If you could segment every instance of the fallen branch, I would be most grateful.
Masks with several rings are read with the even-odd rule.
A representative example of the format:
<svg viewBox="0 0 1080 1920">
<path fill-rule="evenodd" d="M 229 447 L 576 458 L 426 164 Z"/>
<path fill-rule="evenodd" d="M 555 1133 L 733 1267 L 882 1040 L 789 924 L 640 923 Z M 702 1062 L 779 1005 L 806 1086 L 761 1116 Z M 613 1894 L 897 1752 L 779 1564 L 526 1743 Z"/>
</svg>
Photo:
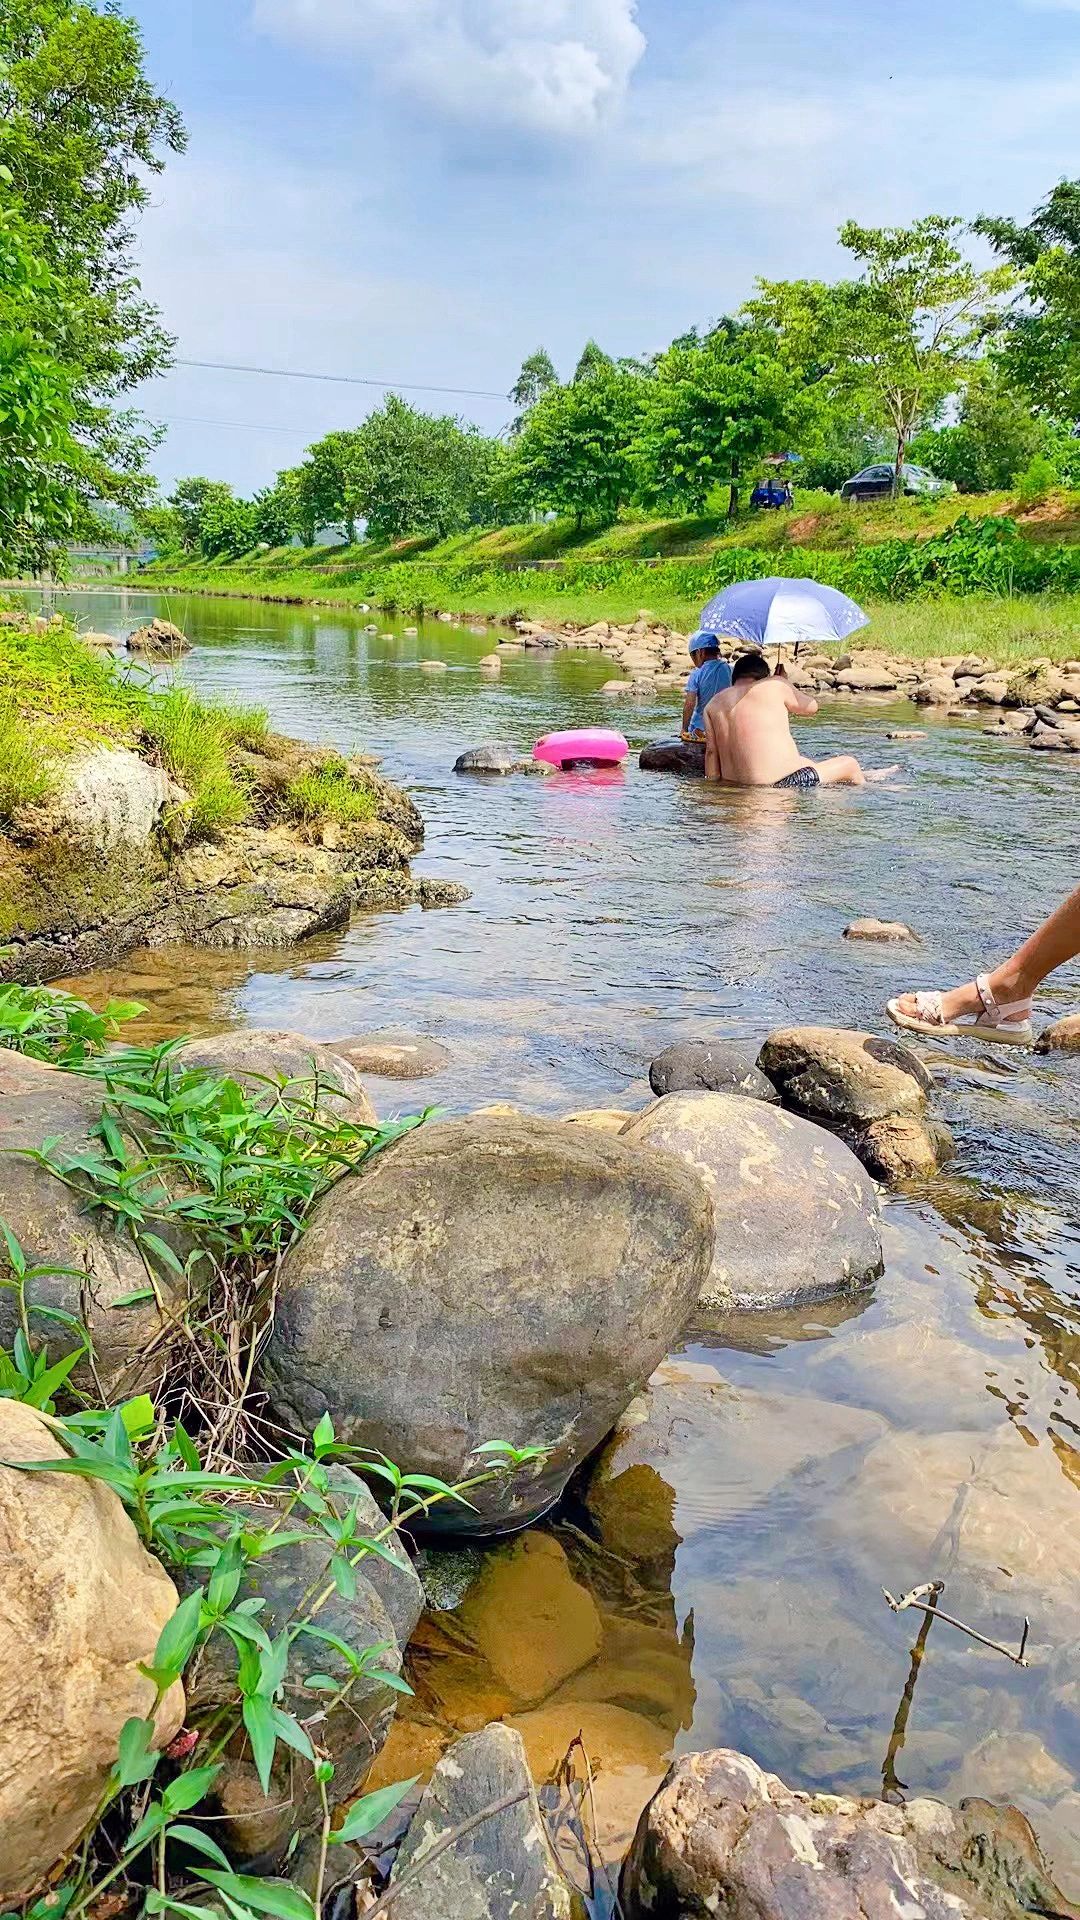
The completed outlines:
<svg viewBox="0 0 1080 1920">
<path fill-rule="evenodd" d="M 990 1639 L 965 1623 L 941 1610 L 936 1604 L 937 1597 L 944 1589 L 944 1582 L 928 1582 L 914 1588 L 900 1598 L 895 1597 L 886 1588 L 881 1589 L 891 1610 L 898 1612 L 914 1608 L 952 1626 L 988 1649 L 1001 1653 L 1014 1664 L 1025 1668 L 1028 1664 L 1025 1655 L 1031 1621 L 1025 1616 L 1019 1650 L 1015 1653 L 1009 1648 Z"/>
</svg>

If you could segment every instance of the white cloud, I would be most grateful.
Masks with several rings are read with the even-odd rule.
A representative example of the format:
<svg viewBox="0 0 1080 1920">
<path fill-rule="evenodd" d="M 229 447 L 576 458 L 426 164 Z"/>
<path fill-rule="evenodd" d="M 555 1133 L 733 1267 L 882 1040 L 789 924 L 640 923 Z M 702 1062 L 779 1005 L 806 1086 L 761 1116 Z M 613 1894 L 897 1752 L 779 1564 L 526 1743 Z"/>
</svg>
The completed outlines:
<svg viewBox="0 0 1080 1920">
<path fill-rule="evenodd" d="M 636 21 L 636 0 L 253 0 L 253 22 L 256 28 L 327 57 L 365 62 L 385 86 L 455 120 L 519 129 L 530 134 L 563 137 L 594 132 L 618 106 L 647 43 Z"/>
</svg>

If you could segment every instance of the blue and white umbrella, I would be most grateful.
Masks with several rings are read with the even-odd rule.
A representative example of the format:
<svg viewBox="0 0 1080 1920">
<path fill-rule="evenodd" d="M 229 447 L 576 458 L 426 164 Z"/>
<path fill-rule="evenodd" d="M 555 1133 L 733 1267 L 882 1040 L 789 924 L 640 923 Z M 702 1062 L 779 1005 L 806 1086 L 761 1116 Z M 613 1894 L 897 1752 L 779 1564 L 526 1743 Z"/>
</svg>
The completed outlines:
<svg viewBox="0 0 1080 1920">
<path fill-rule="evenodd" d="M 772 577 L 736 583 L 720 592 L 704 607 L 699 625 L 705 630 L 761 647 L 827 642 L 842 639 L 869 624 L 869 617 L 857 603 L 838 590 L 809 579 Z"/>
</svg>

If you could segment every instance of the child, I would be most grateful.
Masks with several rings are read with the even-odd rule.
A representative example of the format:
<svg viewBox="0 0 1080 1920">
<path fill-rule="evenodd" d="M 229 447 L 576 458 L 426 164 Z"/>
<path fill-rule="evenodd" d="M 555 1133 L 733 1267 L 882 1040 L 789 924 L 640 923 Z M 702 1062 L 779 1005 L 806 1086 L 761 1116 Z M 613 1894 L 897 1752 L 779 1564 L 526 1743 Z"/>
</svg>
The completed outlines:
<svg viewBox="0 0 1080 1920">
<path fill-rule="evenodd" d="M 728 664 L 719 657 L 719 640 L 715 634 L 700 630 L 690 638 L 689 648 L 694 667 L 688 679 L 682 719 L 682 738 L 689 741 L 705 739 L 705 708 L 715 695 L 731 686 L 732 674 Z"/>
</svg>

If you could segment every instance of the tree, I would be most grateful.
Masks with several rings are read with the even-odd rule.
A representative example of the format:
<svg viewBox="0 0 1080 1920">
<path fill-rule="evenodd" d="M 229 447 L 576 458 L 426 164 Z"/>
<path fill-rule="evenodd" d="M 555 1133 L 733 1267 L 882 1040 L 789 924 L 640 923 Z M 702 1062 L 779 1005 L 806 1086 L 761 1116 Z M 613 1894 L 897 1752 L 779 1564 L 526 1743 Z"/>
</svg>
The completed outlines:
<svg viewBox="0 0 1080 1920">
<path fill-rule="evenodd" d="M 962 492 L 983 492 L 1010 488 L 1035 457 L 1048 455 L 1053 437 L 1052 425 L 1034 413 L 1026 399 L 1006 380 L 1001 363 L 993 356 L 980 363 L 968 382 L 958 418 L 951 424 L 922 431 L 911 444 L 911 456 L 940 477 L 954 482 Z"/>
<path fill-rule="evenodd" d="M 545 349 L 539 348 L 524 360 L 517 379 L 508 397 L 517 410 L 510 432 L 516 438 L 521 432 L 531 409 L 545 392 L 557 383 L 557 374 L 552 361 Z"/>
<path fill-rule="evenodd" d="M 208 499 L 220 492 L 231 492 L 223 483 L 215 482 L 204 476 L 195 476 L 178 480 L 166 505 L 175 515 L 181 544 L 186 552 L 193 553 L 201 550 L 201 533 L 203 517 Z"/>
<path fill-rule="evenodd" d="M 157 436 L 133 412 L 114 408 L 120 396 L 167 365 L 172 343 L 153 308 L 143 299 L 133 265 L 133 219 L 150 199 L 149 177 L 161 170 L 166 152 L 182 150 L 186 138 L 179 115 L 145 77 L 139 28 L 110 5 L 100 9 L 84 0 L 0 0 L 0 165 L 9 171 L 12 197 L 35 231 L 42 264 L 50 270 L 58 298 L 41 306 L 35 326 L 51 357 L 70 368 L 74 435 L 87 452 L 74 479 L 83 502 L 96 498 L 134 507 L 147 494 L 146 457 Z"/>
<path fill-rule="evenodd" d="M 213 486 L 205 497 L 200 522 L 199 539 L 200 549 L 205 558 L 237 559 L 255 544 L 255 517 L 253 504 L 237 498 L 226 484 L 218 483 Z"/>
<path fill-rule="evenodd" d="M 381 407 L 368 416 L 354 436 L 357 444 L 356 485 L 357 510 L 366 518 L 371 539 L 387 542 L 409 534 L 442 537 L 493 517 L 502 450 L 473 427 L 466 427 L 453 416 L 427 416 L 391 393 Z"/>
<path fill-rule="evenodd" d="M 600 375 L 606 375 L 614 369 L 615 362 L 598 344 L 594 339 L 588 339 L 580 355 L 572 377 L 575 383 Z"/>
<path fill-rule="evenodd" d="M 252 502 L 255 539 L 272 547 L 286 546 L 294 536 L 302 531 L 298 522 L 296 473 L 296 469 L 280 471 L 273 485 L 256 493 Z"/>
<path fill-rule="evenodd" d="M 776 445 L 791 419 L 798 383 L 751 327 L 732 330 L 724 326 L 705 337 L 674 345 L 656 361 L 654 379 L 642 385 L 646 403 L 636 450 L 643 495 L 650 503 L 701 513 L 711 489 L 720 481 L 729 485 L 729 514 L 737 512 L 739 483 L 751 462 Z"/>
<path fill-rule="evenodd" d="M 535 405 L 516 447 L 517 467 L 531 505 L 573 515 L 580 529 L 586 518 L 610 521 L 634 490 L 635 474 L 632 450 L 642 411 L 644 381 L 609 364 L 597 367 L 589 376 L 549 390 Z"/>
<path fill-rule="evenodd" d="M 304 465 L 304 494 L 316 525 L 340 531 L 351 544 L 357 540 L 357 519 L 363 514 L 362 493 L 363 457 L 360 432 L 356 430 L 334 430 L 306 449 L 308 457 Z"/>
<path fill-rule="evenodd" d="M 53 548 L 70 539 L 75 524 L 76 502 L 74 479 L 82 455 L 70 432 L 74 412 L 70 373 L 42 343 L 35 324 L 38 309 L 61 297 L 53 277 L 41 262 L 32 231 L 13 208 L 0 206 L 0 568 L 7 575 L 19 576 L 37 571 L 48 563 Z"/>
<path fill-rule="evenodd" d="M 862 268 L 861 278 L 829 286 L 819 282 L 759 283 L 759 292 L 746 311 L 775 331 L 784 362 L 818 393 L 819 403 L 859 408 L 890 434 L 897 489 L 912 435 L 922 420 L 933 417 L 949 396 L 963 389 L 977 356 L 1000 321 L 1000 302 L 1016 280 L 1009 266 L 978 271 L 955 246 L 959 221 L 931 214 L 909 228 L 871 229 L 849 221 L 840 231 L 841 240 Z"/>
<path fill-rule="evenodd" d="M 1074 425 L 1080 418 L 1080 179 L 1060 181 L 1025 226 L 1008 219 L 983 216 L 974 226 L 1021 277 L 1021 296 L 1007 317 L 1004 339 L 1004 359 L 1010 375 L 1038 407 Z"/>
</svg>

